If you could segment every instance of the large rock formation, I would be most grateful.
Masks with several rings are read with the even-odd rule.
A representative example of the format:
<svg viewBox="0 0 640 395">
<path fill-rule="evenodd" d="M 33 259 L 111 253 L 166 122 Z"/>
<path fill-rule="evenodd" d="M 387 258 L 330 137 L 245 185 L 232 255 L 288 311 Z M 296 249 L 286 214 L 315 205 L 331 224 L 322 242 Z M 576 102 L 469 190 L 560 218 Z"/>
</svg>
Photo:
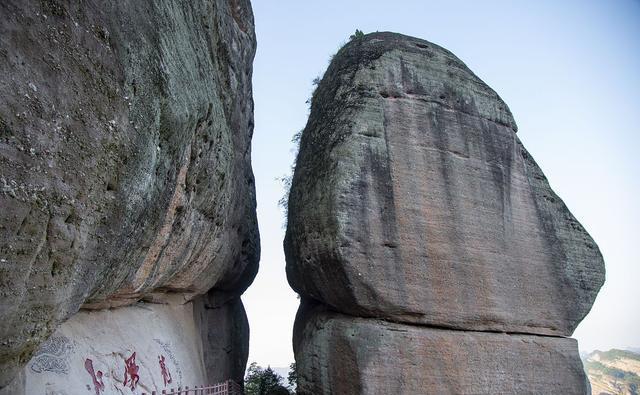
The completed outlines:
<svg viewBox="0 0 640 395">
<path fill-rule="evenodd" d="M 545 177 L 516 136 L 516 124 L 506 104 L 452 53 L 427 41 L 391 33 L 376 33 L 353 39 L 336 54 L 312 98 L 311 113 L 302 137 L 289 199 L 285 248 L 289 283 L 303 298 L 294 341 L 301 393 L 342 393 L 328 368 L 345 371 L 353 363 L 358 374 L 340 380 L 351 392 L 382 393 L 394 383 L 412 381 L 399 387 L 402 393 L 414 393 L 420 387 L 425 393 L 530 392 L 584 392 L 585 379 L 573 340 L 537 336 L 569 336 L 588 312 L 604 279 L 604 264 L 596 244 L 551 189 Z M 432 377 L 420 369 L 455 365 L 467 372 Z M 548 376 L 538 379 L 504 373 L 532 364 L 530 374 Z M 308 304 L 319 304 L 342 315 L 306 312 Z M 404 351 L 412 354 L 394 367 L 382 361 Z M 511 338 L 506 335 L 466 333 L 462 331 L 481 331 L 532 334 Z M 379 349 L 371 345 L 378 336 L 385 338 Z M 547 356 L 536 359 L 527 355 L 535 351 Z M 382 324 L 381 319 L 413 326 Z M 375 373 L 382 365 L 388 370 L 385 374 Z M 379 366 L 369 372 L 368 364 Z"/>
<path fill-rule="evenodd" d="M 250 165 L 250 142 L 253 129 L 251 74 L 255 43 L 253 17 L 248 0 L 206 1 L 86 1 L 79 3 L 54 0 L 32 1 L 11 0 L 0 3 L 0 156 L 0 384 L 5 386 L 55 328 L 83 307 L 95 309 L 128 305 L 142 299 L 162 303 L 183 303 L 204 294 L 202 303 L 232 315 L 225 325 L 246 320 L 238 298 L 255 276 L 259 254 L 253 174 Z M 244 365 L 243 357 L 230 356 L 231 364 Z M 215 321 L 201 316 L 198 322 L 216 326 Z"/>
<path fill-rule="evenodd" d="M 383 320 L 352 317 L 325 311 L 323 307 L 308 310 L 306 305 L 297 318 L 296 339 L 296 353 L 300 365 L 299 393 L 308 394 L 563 394 L 585 394 L 588 388 L 579 357 L 577 343 L 574 339 L 557 337 L 453 330 L 395 323 Z"/>
</svg>

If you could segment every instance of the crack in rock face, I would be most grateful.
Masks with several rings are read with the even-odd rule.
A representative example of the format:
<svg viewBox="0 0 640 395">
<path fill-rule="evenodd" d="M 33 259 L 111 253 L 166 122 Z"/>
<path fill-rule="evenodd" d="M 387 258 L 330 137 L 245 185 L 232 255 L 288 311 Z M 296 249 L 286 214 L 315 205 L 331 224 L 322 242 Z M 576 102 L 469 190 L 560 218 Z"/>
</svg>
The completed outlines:
<svg viewBox="0 0 640 395">
<path fill-rule="evenodd" d="M 382 393 L 393 383 L 405 383 L 400 393 L 487 392 L 486 387 L 509 393 L 513 389 L 548 392 L 565 392 L 560 383 L 566 378 L 578 394 L 584 392 L 584 377 L 574 340 L 548 339 L 551 356 L 548 363 L 532 370 L 544 375 L 557 367 L 562 373 L 546 381 L 500 376 L 500 367 L 522 364 L 528 353 L 544 348 L 533 343 L 487 365 L 481 364 L 493 346 L 507 351 L 509 342 L 488 340 L 502 332 L 537 337 L 568 337 L 589 311 L 604 280 L 604 262 L 596 244 L 547 183 L 547 179 L 517 137 L 517 127 L 509 109 L 502 99 L 451 52 L 427 41 L 394 33 L 374 33 L 354 38 L 336 54 L 313 95 L 309 120 L 302 134 L 288 205 L 288 221 L 284 244 L 289 282 L 302 298 L 294 339 L 302 393 Z M 435 333 L 433 327 L 445 331 L 453 348 L 458 338 L 463 345 L 466 331 L 483 332 L 466 351 L 454 349 L 451 360 L 443 353 L 422 352 L 383 375 L 375 367 L 386 353 L 374 351 L 378 336 L 391 342 L 387 347 L 412 348 L 411 342 Z M 418 371 L 433 357 L 442 369 L 467 355 L 478 381 L 462 372 L 433 381 L 424 381 L 432 372 Z M 384 326 L 374 331 L 380 319 L 417 332 L 410 338 Z M 356 363 L 353 382 L 339 370 Z M 360 340 L 350 341 L 349 330 L 356 331 Z M 317 313 L 318 305 L 335 314 Z M 496 387 L 483 386 L 480 377 Z"/>
<path fill-rule="evenodd" d="M 56 328 L 81 308 L 100 309 L 128 306 L 141 300 L 174 304 L 205 298 L 216 308 L 235 303 L 256 275 L 260 252 L 250 146 L 253 131 L 252 64 L 256 44 L 252 11 L 248 0 L 198 1 L 161 0 L 152 2 L 86 1 L 77 4 L 55 0 L 30 1 L 8 0 L 0 4 L 0 155 L 0 388 L 8 384 Z M 232 309 L 246 319 L 243 309 Z"/>
</svg>

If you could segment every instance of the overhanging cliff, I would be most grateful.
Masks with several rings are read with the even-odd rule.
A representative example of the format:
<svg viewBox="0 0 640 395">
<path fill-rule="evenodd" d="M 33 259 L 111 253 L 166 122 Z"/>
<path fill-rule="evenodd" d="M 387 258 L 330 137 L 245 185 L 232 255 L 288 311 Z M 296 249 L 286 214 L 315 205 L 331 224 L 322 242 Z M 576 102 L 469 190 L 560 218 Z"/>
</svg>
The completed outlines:
<svg viewBox="0 0 640 395">
<path fill-rule="evenodd" d="M 259 256 L 259 239 L 256 218 L 254 181 L 250 163 L 250 144 L 253 131 L 252 63 L 256 45 L 252 12 L 248 0 L 124 2 L 118 1 L 69 2 L 50 0 L 42 1 L 5 1 L 0 4 L 0 153 L 0 292 L 0 386 L 6 386 L 58 326 L 81 309 L 100 309 L 131 305 L 139 301 L 177 305 L 195 301 L 198 322 L 215 325 L 197 310 L 215 311 L 221 308 L 247 324 L 239 297 L 256 275 Z M 242 380 L 247 347 L 235 359 L 234 379 Z M 248 343 L 248 332 L 240 342 Z"/>
</svg>

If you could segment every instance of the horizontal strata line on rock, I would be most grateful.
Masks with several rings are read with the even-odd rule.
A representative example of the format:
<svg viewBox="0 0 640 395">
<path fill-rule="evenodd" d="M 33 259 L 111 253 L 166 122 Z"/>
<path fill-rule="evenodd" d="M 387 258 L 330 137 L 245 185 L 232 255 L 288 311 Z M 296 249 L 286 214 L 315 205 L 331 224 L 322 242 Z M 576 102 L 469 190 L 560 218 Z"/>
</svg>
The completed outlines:
<svg viewBox="0 0 640 395">
<path fill-rule="evenodd" d="M 499 119 L 491 119 L 481 115 L 460 109 L 458 109 L 442 101 L 428 98 L 427 96 L 405 92 L 402 96 L 392 96 L 390 95 L 386 96 L 382 93 L 378 92 L 379 96 L 386 100 L 396 100 L 400 99 L 409 100 L 414 100 L 425 103 L 432 104 L 436 104 L 442 106 L 446 110 L 453 112 L 458 112 L 467 115 L 471 117 L 490 122 L 509 128 L 515 133 L 517 133 L 517 126 L 514 121 L 510 124 L 502 121 Z M 505 111 L 504 109 L 499 111 Z"/>
<path fill-rule="evenodd" d="M 489 333 L 511 335 L 522 335 L 549 338 L 559 338 L 563 339 L 572 337 L 566 336 L 545 334 L 519 331 L 482 330 L 472 329 L 467 329 L 457 326 L 438 325 L 428 324 L 422 324 L 390 319 L 388 318 L 375 317 L 371 316 L 354 316 L 333 310 L 327 308 L 326 312 L 349 318 L 369 320 L 374 320 L 389 324 L 407 326 L 417 328 L 431 329 L 435 330 L 471 333 Z M 405 332 L 407 331 L 394 329 L 388 329 L 392 331 Z"/>
</svg>

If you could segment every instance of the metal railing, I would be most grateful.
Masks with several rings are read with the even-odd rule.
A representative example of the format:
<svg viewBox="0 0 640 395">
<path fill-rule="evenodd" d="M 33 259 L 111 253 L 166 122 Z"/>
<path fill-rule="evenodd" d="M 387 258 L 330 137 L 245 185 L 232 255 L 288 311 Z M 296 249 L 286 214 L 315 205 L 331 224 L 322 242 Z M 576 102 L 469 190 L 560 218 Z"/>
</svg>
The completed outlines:
<svg viewBox="0 0 640 395">
<path fill-rule="evenodd" d="M 152 391 L 150 395 L 243 395 L 243 390 L 239 384 L 232 380 L 226 380 L 228 381 L 208 386 L 195 386 L 194 388 L 184 387 L 185 388 L 179 387 L 176 389 L 172 388 L 168 390 Z M 143 392 L 142 395 L 149 395 Z"/>
</svg>

